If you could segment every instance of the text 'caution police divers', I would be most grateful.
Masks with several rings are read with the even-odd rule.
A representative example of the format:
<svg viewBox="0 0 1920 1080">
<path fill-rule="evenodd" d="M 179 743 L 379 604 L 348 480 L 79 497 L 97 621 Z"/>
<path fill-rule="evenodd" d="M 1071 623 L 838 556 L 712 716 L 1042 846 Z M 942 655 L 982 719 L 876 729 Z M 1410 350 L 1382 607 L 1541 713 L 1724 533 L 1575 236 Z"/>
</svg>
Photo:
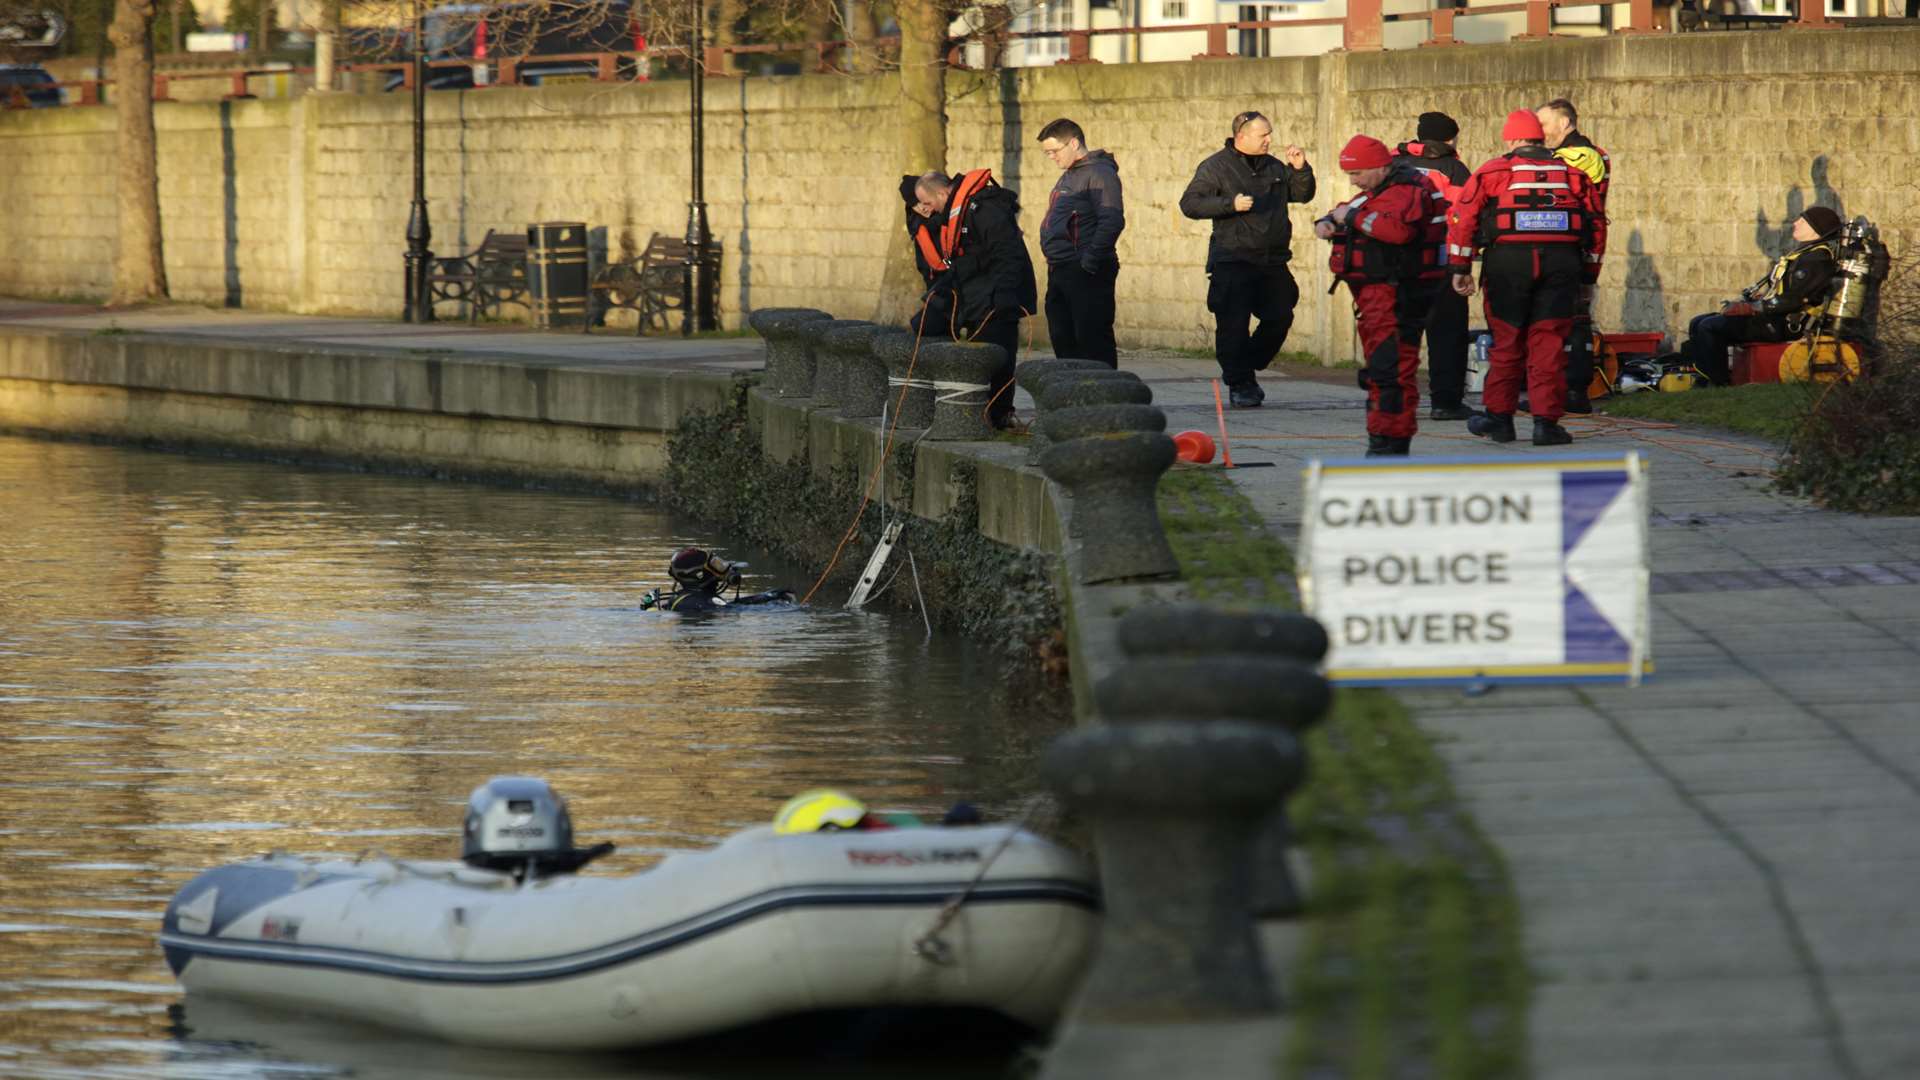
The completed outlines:
<svg viewBox="0 0 1920 1080">
<path fill-rule="evenodd" d="M 1491 682 L 1638 681 L 1651 667 L 1649 627 L 1646 470 L 1638 454 L 1605 457 L 1559 457 L 1523 463 L 1496 459 L 1429 459 L 1417 463 L 1315 462 L 1307 471 L 1307 505 L 1301 535 L 1300 585 L 1305 606 L 1326 628 L 1331 639 L 1327 676 L 1346 685 Z"/>
</svg>

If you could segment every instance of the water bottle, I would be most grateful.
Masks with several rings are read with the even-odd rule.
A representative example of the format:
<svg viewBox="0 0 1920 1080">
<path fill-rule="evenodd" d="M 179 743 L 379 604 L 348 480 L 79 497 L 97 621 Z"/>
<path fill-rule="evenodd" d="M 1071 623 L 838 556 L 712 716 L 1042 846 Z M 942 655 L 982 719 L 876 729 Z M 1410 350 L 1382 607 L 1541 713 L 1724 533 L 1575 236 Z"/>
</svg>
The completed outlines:
<svg viewBox="0 0 1920 1080">
<path fill-rule="evenodd" d="M 1470 345 L 1466 376 L 1466 390 L 1470 393 L 1482 392 L 1489 365 L 1492 336 L 1489 331 L 1481 331 L 1473 336 Z"/>
</svg>

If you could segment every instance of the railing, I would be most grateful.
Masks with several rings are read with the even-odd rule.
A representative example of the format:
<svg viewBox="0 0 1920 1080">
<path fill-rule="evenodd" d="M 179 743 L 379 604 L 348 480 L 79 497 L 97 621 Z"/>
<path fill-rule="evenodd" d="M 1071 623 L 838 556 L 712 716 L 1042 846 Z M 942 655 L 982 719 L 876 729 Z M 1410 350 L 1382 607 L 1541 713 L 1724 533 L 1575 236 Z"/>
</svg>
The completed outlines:
<svg viewBox="0 0 1920 1080">
<path fill-rule="evenodd" d="M 1056 64 L 1101 63 L 1092 56 L 1094 38 L 1180 33 L 1204 35 L 1205 47 L 1194 59 L 1235 59 L 1230 35 L 1239 31 L 1341 26 L 1343 50 L 1381 51 L 1386 23 L 1427 22 L 1429 31 L 1421 46 L 1460 45 L 1454 34 L 1456 19 L 1524 13 L 1526 29 L 1511 40 L 1539 40 L 1554 36 L 1552 14 L 1556 8 L 1615 7 L 1595 0 L 1521 0 L 1505 3 L 1452 6 L 1452 0 L 1438 0 L 1439 6 L 1423 11 L 1384 13 L 1382 0 L 1349 0 L 1345 17 L 1225 22 L 1020 32 L 990 31 L 952 40 L 947 55 L 949 66 L 965 69 L 965 50 L 974 44 L 983 47 L 991 67 L 1009 44 L 1020 40 L 1064 40 L 1067 55 Z M 509 57 L 438 59 L 427 66 L 443 69 L 488 67 L 491 75 L 485 88 L 524 85 L 522 69 L 528 65 L 593 64 L 592 81 L 611 82 L 644 77 L 644 61 L 688 56 L 685 46 L 661 46 L 644 50 Z M 860 44 L 846 40 L 709 46 L 702 51 L 702 68 L 708 77 L 729 75 L 727 57 L 811 52 L 816 72 L 842 71 L 835 58 L 858 48 L 877 53 L 897 49 L 898 37 L 887 37 Z M 170 101 L 173 84 L 199 80 L 228 80 L 228 99 L 250 97 L 248 79 L 274 75 L 313 75 L 311 66 L 154 74 L 154 101 Z M 1785 26 L 1830 29 L 1856 19 L 1835 20 L 1826 13 L 1826 0 L 1797 0 Z M 71 89 L 66 105 L 96 105 L 111 78 L 42 84 L 41 88 Z M 1627 0 L 1628 25 L 1613 28 L 1615 35 L 1656 32 L 1653 0 Z M 336 69 L 345 72 L 398 71 L 401 87 L 412 89 L 414 64 L 405 60 L 343 64 Z M 1914 20 L 1860 20 L 1860 24 L 1885 26 Z M 633 61 L 632 74 L 621 75 L 622 60 Z"/>
</svg>

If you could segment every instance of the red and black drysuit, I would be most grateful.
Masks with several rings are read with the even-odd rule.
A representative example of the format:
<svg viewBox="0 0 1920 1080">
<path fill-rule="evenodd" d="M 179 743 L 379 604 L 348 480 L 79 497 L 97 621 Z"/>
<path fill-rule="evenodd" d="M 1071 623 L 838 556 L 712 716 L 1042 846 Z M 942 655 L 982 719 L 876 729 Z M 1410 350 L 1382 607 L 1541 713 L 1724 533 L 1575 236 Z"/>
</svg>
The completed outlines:
<svg viewBox="0 0 1920 1080">
<path fill-rule="evenodd" d="M 1019 207 L 1017 196 L 994 181 L 988 169 L 965 172 L 954 181 L 943 216 L 930 220 L 914 212 L 916 177 L 903 177 L 900 191 L 907 204 L 906 225 L 914 245 L 917 264 L 929 287 L 921 310 L 910 320 L 917 333 L 998 344 L 1006 354 L 1004 364 L 991 379 L 989 415 L 995 426 L 1003 426 L 1013 409 L 1011 386 L 1017 352 L 1020 320 L 1037 307 L 1037 286 L 1033 267 L 1018 221 Z"/>
<path fill-rule="evenodd" d="M 1482 281 L 1487 319 L 1493 340 L 1483 398 L 1486 413 L 1511 417 L 1524 381 L 1535 420 L 1557 422 L 1566 413 L 1566 347 L 1580 287 L 1597 279 L 1607 229 L 1594 187 L 1585 174 L 1540 145 L 1524 145 L 1483 165 L 1469 180 L 1450 211 L 1447 253 L 1452 273 L 1469 275 L 1476 250 L 1482 252 Z"/>
<path fill-rule="evenodd" d="M 1469 344 L 1468 299 L 1443 286 L 1435 291 L 1434 302 L 1425 333 L 1428 361 L 1429 388 L 1434 409 L 1457 409 L 1463 405 Z M 1396 146 L 1395 164 L 1404 164 L 1421 173 L 1450 206 L 1472 173 L 1445 141 L 1413 141 Z"/>
<path fill-rule="evenodd" d="M 1349 284 L 1365 358 L 1358 382 L 1368 391 L 1367 426 L 1368 435 L 1408 440 L 1417 432 L 1418 376 L 1421 337 L 1445 272 L 1442 256 L 1446 237 L 1446 203 L 1436 187 L 1414 169 L 1396 163 L 1380 185 L 1342 203 L 1349 211 L 1343 224 L 1323 217 L 1335 227 L 1330 265 L 1335 278 Z"/>
</svg>

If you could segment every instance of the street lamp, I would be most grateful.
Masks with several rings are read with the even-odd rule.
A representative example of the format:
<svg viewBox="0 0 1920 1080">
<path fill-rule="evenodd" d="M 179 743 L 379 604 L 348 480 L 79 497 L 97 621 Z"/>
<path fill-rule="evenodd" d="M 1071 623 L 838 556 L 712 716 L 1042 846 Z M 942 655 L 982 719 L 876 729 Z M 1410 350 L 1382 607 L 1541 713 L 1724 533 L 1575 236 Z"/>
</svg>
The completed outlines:
<svg viewBox="0 0 1920 1080">
<path fill-rule="evenodd" d="M 689 57 L 691 96 L 691 194 L 685 241 L 687 252 L 684 270 L 682 335 L 687 337 L 696 329 L 707 331 L 716 329 L 714 314 L 714 284 L 707 253 L 711 243 L 704 192 L 703 100 L 704 94 L 704 26 L 705 0 L 693 0 L 693 22 Z"/>
<path fill-rule="evenodd" d="M 405 321 L 419 323 L 434 321 L 428 277 L 432 254 L 428 247 L 432 235 L 424 187 L 425 131 L 424 115 L 427 68 L 423 2 L 415 0 L 412 61 L 413 195 L 406 236 L 408 245 L 405 256 Z"/>
</svg>

